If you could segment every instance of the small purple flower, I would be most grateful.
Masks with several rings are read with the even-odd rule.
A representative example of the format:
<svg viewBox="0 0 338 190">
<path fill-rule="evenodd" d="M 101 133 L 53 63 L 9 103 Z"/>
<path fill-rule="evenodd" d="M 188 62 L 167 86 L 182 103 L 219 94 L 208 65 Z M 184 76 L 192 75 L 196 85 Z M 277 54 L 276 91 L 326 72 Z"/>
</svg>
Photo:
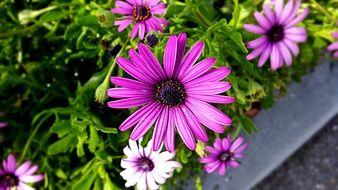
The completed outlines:
<svg viewBox="0 0 338 190">
<path fill-rule="evenodd" d="M 111 9 L 112 13 L 124 15 L 125 16 L 115 22 L 115 26 L 119 26 L 117 31 L 121 32 L 132 23 L 134 22 L 135 24 L 131 32 L 131 38 L 133 39 L 138 32 L 138 35 L 141 40 L 144 38 L 145 34 L 151 31 L 159 31 L 164 32 L 163 26 L 167 26 L 169 22 L 162 18 L 158 18 L 153 15 L 163 15 L 166 11 L 166 7 L 164 3 L 160 3 L 159 0 L 127 0 L 126 2 L 119 0 L 117 0 L 115 3 L 116 8 Z"/>
<path fill-rule="evenodd" d="M 10 154 L 3 162 L 2 169 L 0 169 L 0 190 L 9 190 L 15 187 L 19 190 L 30 190 L 35 189 L 26 184 L 27 183 L 31 183 L 38 182 L 44 179 L 44 175 L 33 175 L 38 169 L 38 165 L 32 165 L 31 161 L 27 161 L 23 164 L 21 166 L 17 167 L 17 163 L 15 158 L 14 155 Z"/>
<path fill-rule="evenodd" d="M 297 13 L 301 3 L 301 0 L 296 0 L 295 4 L 293 0 L 289 0 L 287 4 L 284 6 L 283 0 L 276 0 L 273 4 L 274 9 L 273 12 L 267 4 L 263 4 L 263 9 L 264 15 L 256 11 L 254 15 L 259 25 L 247 24 L 243 26 L 245 30 L 262 36 L 248 43 L 247 47 L 254 50 L 247 56 L 247 60 L 251 60 L 259 56 L 258 66 L 260 67 L 264 65 L 268 58 L 270 57 L 271 68 L 275 70 L 283 66 L 285 62 L 289 67 L 292 63 L 292 54 L 296 57 L 299 53 L 299 47 L 296 43 L 305 42 L 307 38 L 307 32 L 305 28 L 294 26 L 298 23 L 305 19 L 309 12 L 307 7 L 301 14 L 297 16 Z"/>
<path fill-rule="evenodd" d="M 160 153 L 160 151 L 152 151 L 152 141 L 149 141 L 148 145 L 144 149 L 140 144 L 138 145 L 134 140 L 129 140 L 129 146 L 126 146 L 123 150 L 127 158 L 123 158 L 121 161 L 121 167 L 126 169 L 119 174 L 127 181 L 125 185 L 127 187 L 133 186 L 137 184 L 137 189 L 141 190 L 152 189 L 159 189 L 160 184 L 164 184 L 167 178 L 171 177 L 174 170 L 178 168 L 182 167 L 180 163 L 175 161 L 170 160 L 175 156 L 175 153 L 171 153 L 166 151 Z"/>
<path fill-rule="evenodd" d="M 8 123 L 4 122 L 0 122 L 0 128 L 4 128 L 8 126 Z"/>
<path fill-rule="evenodd" d="M 214 143 L 214 147 L 208 146 L 204 149 L 209 153 L 206 157 L 200 158 L 199 159 L 200 162 L 205 164 L 204 168 L 206 172 L 210 173 L 218 169 L 219 171 L 218 170 L 219 175 L 224 175 L 226 171 L 226 168 L 229 167 L 238 168 L 240 164 L 236 161 L 236 158 L 242 158 L 243 156 L 242 151 L 243 151 L 247 148 L 248 144 L 242 144 L 244 139 L 243 137 L 240 137 L 232 143 L 231 142 L 231 138 L 229 134 L 228 137 L 223 139 L 217 138 Z"/>
<path fill-rule="evenodd" d="M 334 57 L 338 57 L 338 41 L 336 42 L 335 42 L 328 46 L 328 50 L 330 51 L 334 51 L 333 55 Z M 338 32 L 333 32 L 332 35 L 334 38 L 338 39 Z"/>
<path fill-rule="evenodd" d="M 122 109 L 143 106 L 124 121 L 119 128 L 121 131 L 125 131 L 136 126 L 129 137 L 133 140 L 139 140 L 151 127 L 154 123 L 153 144 L 153 149 L 158 150 L 163 140 L 168 151 L 174 151 L 175 147 L 175 136 L 176 128 L 183 141 L 189 149 L 194 150 L 196 147 L 195 137 L 202 142 L 208 142 L 208 137 L 203 125 L 215 132 L 222 134 L 225 130 L 224 126 L 228 126 L 233 122 L 230 118 L 209 103 L 227 104 L 232 103 L 236 100 L 232 97 L 221 94 L 231 88 L 231 83 L 222 81 L 231 71 L 226 67 L 222 67 L 215 69 L 212 68 L 216 62 L 216 58 L 208 58 L 196 63 L 203 51 L 204 47 L 204 42 L 196 42 L 184 56 L 187 37 L 185 33 L 181 33 L 179 36 L 171 35 L 168 40 L 164 51 L 163 62 L 162 66 L 146 45 L 139 43 L 137 53 L 133 48 L 129 52 L 131 60 L 121 57 L 117 57 L 117 62 L 120 67 L 137 80 L 119 77 L 112 77 L 111 82 L 122 87 L 108 89 L 107 96 L 120 99 L 108 102 L 108 106 L 112 108 Z"/>
</svg>

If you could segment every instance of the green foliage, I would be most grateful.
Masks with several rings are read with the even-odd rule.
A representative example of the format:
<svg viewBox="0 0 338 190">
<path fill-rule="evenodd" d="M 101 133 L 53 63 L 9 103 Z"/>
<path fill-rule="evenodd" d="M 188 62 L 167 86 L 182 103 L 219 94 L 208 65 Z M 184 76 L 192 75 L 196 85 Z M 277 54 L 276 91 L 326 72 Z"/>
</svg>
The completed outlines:
<svg viewBox="0 0 338 190">
<path fill-rule="evenodd" d="M 121 132 L 117 129 L 119 125 L 133 110 L 114 110 L 106 107 L 107 100 L 106 91 L 110 85 L 109 79 L 111 75 L 125 76 L 123 71 L 115 65 L 115 58 L 119 56 L 128 57 L 127 50 L 136 47 L 139 39 L 129 40 L 130 28 L 120 33 L 112 26 L 116 17 L 109 12 L 115 1 L 85 1 L 79 0 L 65 1 L 61 0 L 47 1 L 16 1 L 4 0 L 0 4 L 0 111 L 5 113 L 3 119 L 10 123 L 10 127 L 0 131 L 5 138 L 0 149 L 2 158 L 10 152 L 14 152 L 21 156 L 20 160 L 29 159 L 41 165 L 41 171 L 46 173 L 45 186 L 41 185 L 38 189 L 109 190 L 124 189 L 124 182 L 120 176 L 120 160 L 123 156 L 123 149 L 127 144 L 131 132 Z M 303 3 L 303 7 L 307 6 L 311 7 L 311 13 L 302 25 L 308 29 L 308 41 L 300 46 L 301 50 L 300 56 L 293 59 L 293 65 L 289 68 L 285 67 L 277 71 L 271 71 L 267 65 L 262 68 L 256 66 L 258 60 L 247 61 L 245 57 L 249 51 L 245 47 L 246 43 L 256 37 L 242 29 L 242 24 L 254 22 L 252 15 L 254 11 L 260 11 L 262 1 L 214 0 L 189 0 L 183 1 L 167 0 L 167 12 L 165 17 L 171 23 L 164 34 L 159 34 L 159 44 L 152 49 L 158 59 L 162 59 L 163 49 L 170 34 L 188 33 L 188 47 L 200 39 L 206 43 L 203 57 L 217 57 L 216 67 L 225 66 L 231 68 L 232 72 L 226 80 L 232 83 L 232 89 L 226 94 L 236 97 L 236 103 L 217 106 L 233 119 L 233 124 L 222 137 L 230 133 L 234 138 L 243 132 L 247 135 L 255 134 L 259 129 L 246 114 L 253 109 L 253 103 L 259 104 L 264 109 L 272 108 L 276 97 L 286 95 L 286 86 L 292 81 L 300 82 L 302 76 L 319 63 L 323 51 L 333 40 L 331 33 L 336 30 L 335 23 L 338 17 L 337 0 L 319 1 L 312 0 Z M 166 189 L 168 185 L 174 185 L 195 173 L 196 189 L 202 189 L 200 174 L 202 167 L 196 159 L 203 154 L 204 144 L 198 142 L 196 152 L 189 151 L 178 137 L 176 143 L 176 160 L 183 164 L 183 168 L 177 170 L 167 184 L 161 188 Z M 151 138 L 152 130 L 144 138 L 144 144 Z M 210 144 L 216 135 L 208 131 Z"/>
</svg>

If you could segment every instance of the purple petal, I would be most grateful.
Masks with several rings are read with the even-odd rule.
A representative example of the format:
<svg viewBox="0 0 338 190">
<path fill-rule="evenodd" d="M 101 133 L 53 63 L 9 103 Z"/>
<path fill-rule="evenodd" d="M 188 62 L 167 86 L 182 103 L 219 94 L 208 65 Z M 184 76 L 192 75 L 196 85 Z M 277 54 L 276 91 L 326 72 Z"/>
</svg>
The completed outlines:
<svg viewBox="0 0 338 190">
<path fill-rule="evenodd" d="M 226 104 L 230 104 L 234 102 L 235 102 L 236 99 L 235 98 L 230 96 L 216 95 L 209 95 L 193 94 L 189 94 L 189 97 L 201 100 L 202 101 L 208 102 L 211 103 Z"/>
<path fill-rule="evenodd" d="M 164 79 L 165 77 L 164 71 L 163 70 L 160 65 L 160 64 L 156 58 L 146 45 L 139 43 L 138 47 L 139 51 L 139 52 L 146 62 L 151 70 L 157 74 L 155 75 L 158 75 L 160 79 Z"/>
<path fill-rule="evenodd" d="M 219 150 L 218 150 L 210 146 L 206 146 L 205 148 L 205 152 L 206 151 L 212 155 L 218 156 L 217 155 L 223 151 Z"/>
<path fill-rule="evenodd" d="M 299 48 L 298 45 L 290 40 L 286 39 L 284 39 L 282 43 L 284 43 L 290 50 L 293 54 L 294 56 L 298 56 L 299 52 Z"/>
<path fill-rule="evenodd" d="M 168 151 L 173 152 L 175 151 L 175 126 L 174 122 L 175 118 L 174 114 L 175 114 L 173 109 L 171 107 L 169 110 L 167 132 L 166 130 L 165 141 L 165 146 Z"/>
<path fill-rule="evenodd" d="M 115 4 L 116 7 L 119 7 L 133 11 L 131 10 L 133 10 L 133 6 L 128 3 L 121 1 L 116 1 Z"/>
<path fill-rule="evenodd" d="M 148 78 L 148 76 L 144 75 L 144 73 L 140 72 L 141 71 L 135 69 L 136 66 L 130 61 L 129 60 L 122 57 L 118 57 L 117 60 L 116 59 L 118 65 L 125 71 L 133 77 L 139 80 L 147 83 L 152 84 L 155 82 Z"/>
<path fill-rule="evenodd" d="M 207 58 L 198 63 L 194 66 L 193 65 L 192 69 L 188 72 L 182 77 L 181 82 L 184 83 L 192 80 L 202 75 L 208 71 L 216 62 L 216 59 L 214 58 Z"/>
<path fill-rule="evenodd" d="M 3 167 L 4 171 L 12 173 L 14 173 L 16 169 L 16 160 L 14 155 L 13 154 L 9 154 L 7 158 L 7 159 L 6 163 L 4 159 L 4 162 Z"/>
<path fill-rule="evenodd" d="M 278 48 L 283 58 L 285 63 L 289 66 L 292 64 L 292 58 L 291 54 L 289 50 L 284 44 L 285 43 L 281 43 L 281 42 L 277 44 L 278 46 Z"/>
<path fill-rule="evenodd" d="M 149 97 L 137 97 L 133 98 L 129 98 L 112 101 L 109 101 L 107 104 L 109 107 L 117 109 L 122 109 L 135 107 L 143 105 L 149 103 L 153 101 L 153 99 Z"/>
<path fill-rule="evenodd" d="M 244 24 L 243 27 L 244 29 L 252 33 L 259 34 L 265 34 L 266 32 L 266 30 L 259 26 L 251 24 Z"/>
<path fill-rule="evenodd" d="M 232 152 L 236 154 L 234 155 L 239 154 L 243 151 L 247 149 L 248 145 L 247 143 L 245 144 L 244 144 L 239 147 Z"/>
<path fill-rule="evenodd" d="M 281 59 L 280 58 L 280 54 L 278 48 L 276 44 L 274 44 L 273 46 L 272 44 L 272 49 L 270 58 L 271 60 L 271 69 L 274 70 L 278 69 L 280 67 L 280 63 Z"/>
<path fill-rule="evenodd" d="M 123 20 L 115 21 L 114 25 L 117 26 L 118 24 L 119 28 L 118 26 L 118 32 L 121 32 L 122 31 L 131 24 L 133 20 L 131 19 L 125 19 Z"/>
<path fill-rule="evenodd" d="M 333 50 L 337 50 L 338 48 L 338 42 L 336 42 L 328 46 L 328 50 L 333 51 Z"/>
<path fill-rule="evenodd" d="M 31 183 L 38 182 L 44 179 L 44 175 L 30 175 L 28 176 L 21 176 L 20 175 L 19 180 L 27 183 Z"/>
<path fill-rule="evenodd" d="M 139 90 L 153 90 L 153 87 L 147 83 L 145 83 L 138 81 L 126 78 L 120 77 L 111 77 L 110 79 L 112 83 L 122 87 L 134 89 Z"/>
<path fill-rule="evenodd" d="M 156 14 L 161 15 L 166 13 L 166 5 L 164 3 L 160 3 L 160 4 L 150 7 L 151 11 L 152 14 Z"/>
<path fill-rule="evenodd" d="M 130 49 L 128 52 L 131 59 L 134 64 L 138 68 L 139 72 L 143 73 L 143 75 L 148 77 L 151 81 L 158 81 L 162 79 L 153 71 L 153 70 L 149 68 L 148 64 L 134 49 Z"/>
<path fill-rule="evenodd" d="M 228 151 L 230 147 L 231 141 L 232 140 L 228 137 L 229 138 L 224 138 L 222 141 L 222 147 L 224 151 Z"/>
<path fill-rule="evenodd" d="M 293 0 L 289 0 L 285 7 L 284 8 L 279 20 L 279 24 L 282 24 L 282 26 L 289 17 L 293 9 Z"/>
<path fill-rule="evenodd" d="M 19 182 L 18 187 L 17 185 L 18 190 L 36 190 L 32 187 L 31 187 L 28 185 L 22 182 Z M 3 190 L 10 190 L 10 188 L 6 189 Z"/>
<path fill-rule="evenodd" d="M 257 57 L 264 52 L 269 45 L 269 43 L 265 42 L 267 43 L 263 44 L 257 48 L 252 51 L 251 53 L 246 56 L 247 61 L 248 60 L 251 60 Z"/>
<path fill-rule="evenodd" d="M 191 130 L 198 140 L 199 140 L 206 143 L 208 141 L 208 137 L 206 132 L 204 128 L 202 127 L 200 123 L 196 117 L 186 106 L 182 105 L 182 110 L 185 115 L 186 120 Z"/>
<path fill-rule="evenodd" d="M 263 37 L 258 38 L 247 43 L 247 47 L 251 49 L 253 49 L 261 46 L 266 43 L 267 43 L 267 37 L 265 36 L 261 36 Z"/>
<path fill-rule="evenodd" d="M 333 56 L 336 57 L 338 57 L 338 51 L 334 52 Z"/>
<path fill-rule="evenodd" d="M 213 144 L 213 145 L 215 148 L 216 149 L 222 151 L 223 150 L 222 145 L 222 140 L 220 138 L 216 138 Z"/>
<path fill-rule="evenodd" d="M 147 4 L 150 6 L 154 6 L 158 4 L 160 0 L 147 0 Z"/>
<path fill-rule="evenodd" d="M 219 173 L 218 171 L 219 175 L 225 176 L 224 175 L 226 171 L 226 164 L 225 163 L 221 163 L 219 167 Z"/>
<path fill-rule="evenodd" d="M 137 124 L 140 120 L 146 113 L 151 112 L 152 112 L 157 105 L 157 102 L 153 102 L 153 103 L 147 105 L 140 109 L 135 112 L 130 116 L 121 124 L 119 128 L 121 131 L 125 131 Z"/>
<path fill-rule="evenodd" d="M 181 64 L 181 60 L 182 61 L 185 50 L 187 37 L 186 34 L 187 33 L 181 33 L 178 35 L 177 46 L 177 53 L 175 65 L 174 77 L 176 78 L 180 70 L 182 62 Z"/>
<path fill-rule="evenodd" d="M 8 126 L 8 123 L 6 122 L 0 122 L 0 128 L 3 128 Z"/>
<path fill-rule="evenodd" d="M 244 140 L 244 138 L 242 137 L 238 137 L 232 144 L 230 148 L 230 152 L 232 152 L 236 150 L 242 143 Z"/>
<path fill-rule="evenodd" d="M 286 28 L 291 27 L 302 21 L 306 18 L 309 13 L 309 9 L 307 7 L 301 14 L 291 21 L 287 23 Z"/>
<path fill-rule="evenodd" d="M 170 36 L 167 42 L 164 52 L 163 62 L 164 66 L 164 70 L 166 74 L 167 77 L 170 78 L 172 77 L 174 71 L 176 58 L 177 54 L 177 37 L 173 35 L 171 36 Z"/>
<path fill-rule="evenodd" d="M 219 110 L 209 104 L 199 100 L 190 98 L 187 98 L 186 101 L 187 105 L 189 108 L 193 108 L 194 110 L 198 110 L 206 117 L 213 121 L 222 125 L 228 126 L 231 125 L 232 121 L 229 117 Z M 188 105 L 189 103 L 189 107 Z"/>
<path fill-rule="evenodd" d="M 261 13 L 257 12 L 255 12 L 254 15 L 256 19 L 260 26 L 266 30 L 269 30 L 271 27 L 271 25 L 268 19 L 264 17 Z"/>
<path fill-rule="evenodd" d="M 191 68 L 199 58 L 202 53 L 204 49 L 204 43 L 199 41 L 200 42 L 196 42 L 189 50 L 186 54 L 182 61 L 182 64 L 179 71 L 178 72 L 178 78 L 181 79 L 186 72 L 186 71 L 191 69 Z"/>
<path fill-rule="evenodd" d="M 165 106 L 162 111 L 162 112 L 159 117 L 155 125 L 153 136 L 153 150 L 155 151 L 159 150 L 160 147 L 162 143 L 164 136 L 165 135 L 168 123 L 168 113 L 169 111 L 167 106 Z"/>
<path fill-rule="evenodd" d="M 112 88 L 107 90 L 107 94 L 109 97 L 116 98 L 129 98 L 138 97 L 142 97 L 146 98 L 151 96 L 152 94 L 151 92 L 144 90 L 139 90 L 124 88 Z"/>
<path fill-rule="evenodd" d="M 289 23 L 293 18 L 294 20 L 294 18 L 298 12 L 299 8 L 301 4 L 301 0 L 295 0 L 295 3 L 290 14 L 289 13 L 288 18 L 284 21 L 284 25 L 285 24 Z"/>
<path fill-rule="evenodd" d="M 205 165 L 205 168 L 206 172 L 210 173 L 214 171 L 220 166 L 221 162 L 217 161 L 210 163 Z"/>
<path fill-rule="evenodd" d="M 16 177 L 17 176 L 21 176 L 23 173 L 27 172 L 27 171 L 31 165 L 31 161 L 27 161 L 25 162 L 19 167 L 18 168 L 15 172 Z"/>
<path fill-rule="evenodd" d="M 26 172 L 25 172 L 20 176 L 27 176 L 31 175 L 37 171 L 39 167 L 38 165 L 33 165 L 33 166 L 29 168 Z"/>
<path fill-rule="evenodd" d="M 228 163 L 228 165 L 234 168 L 238 168 L 240 165 L 237 161 L 233 160 L 230 160 Z"/>
<path fill-rule="evenodd" d="M 279 19 L 281 16 L 283 10 L 284 2 L 283 0 L 277 0 L 275 3 L 275 12 L 277 20 L 279 20 Z"/>
<path fill-rule="evenodd" d="M 257 66 L 258 64 L 258 68 L 259 67 L 263 66 L 265 62 L 266 62 L 270 55 L 272 48 L 271 49 L 271 44 L 269 43 L 266 48 L 264 52 L 262 54 L 259 60 Z"/>
<path fill-rule="evenodd" d="M 137 140 L 143 136 L 150 128 L 158 117 L 161 112 L 163 108 L 162 106 L 158 105 L 152 111 L 145 114 L 143 116 L 138 123 L 131 133 L 130 138 L 133 140 Z"/>
<path fill-rule="evenodd" d="M 210 95 L 222 93 L 230 89 L 231 88 L 231 84 L 228 82 L 205 82 L 203 83 L 198 84 L 194 84 L 192 85 L 187 83 L 186 86 L 185 84 L 187 94 L 199 94 Z"/>
<path fill-rule="evenodd" d="M 132 14 L 132 10 L 127 9 L 123 8 L 113 8 L 112 7 L 111 12 L 116 14 L 131 15 Z"/>
<path fill-rule="evenodd" d="M 231 72 L 231 70 L 229 68 L 225 67 L 220 67 L 216 69 L 213 69 L 207 72 L 201 76 L 185 84 L 188 85 L 193 85 L 205 82 L 207 81 L 212 82 L 220 81 L 221 80 L 228 76 Z"/>
<path fill-rule="evenodd" d="M 139 28 L 138 33 L 140 41 L 141 40 L 143 40 L 145 33 L 145 25 L 144 21 L 139 21 Z"/>
<path fill-rule="evenodd" d="M 338 38 L 338 32 L 333 32 L 332 34 L 333 38 Z"/>
<path fill-rule="evenodd" d="M 132 40 L 133 39 L 136 37 L 139 27 L 139 22 L 136 22 L 133 28 L 132 29 L 130 36 Z"/>
<path fill-rule="evenodd" d="M 173 108 L 175 116 L 175 123 L 177 130 L 186 146 L 191 150 L 195 150 L 196 146 L 196 143 L 190 128 L 186 122 L 185 117 L 182 111 L 179 107 L 175 107 L 177 108 Z"/>
<path fill-rule="evenodd" d="M 293 28 L 289 28 L 285 30 L 285 34 L 289 34 L 302 35 L 307 35 L 307 32 L 305 28 L 299 27 L 291 27 Z"/>
<path fill-rule="evenodd" d="M 302 42 L 306 42 L 307 38 L 307 35 L 303 35 L 289 34 L 285 34 L 285 38 L 286 38 L 294 42 L 298 43 Z"/>
<path fill-rule="evenodd" d="M 218 160 L 216 156 L 212 155 L 209 155 L 209 156 L 201 158 L 200 158 L 197 160 L 201 163 L 210 163 L 215 161 Z"/>
<path fill-rule="evenodd" d="M 266 17 L 270 22 L 271 23 L 275 23 L 275 16 L 271 9 L 270 9 L 269 5 L 265 4 L 263 6 L 264 15 L 265 13 Z"/>
</svg>

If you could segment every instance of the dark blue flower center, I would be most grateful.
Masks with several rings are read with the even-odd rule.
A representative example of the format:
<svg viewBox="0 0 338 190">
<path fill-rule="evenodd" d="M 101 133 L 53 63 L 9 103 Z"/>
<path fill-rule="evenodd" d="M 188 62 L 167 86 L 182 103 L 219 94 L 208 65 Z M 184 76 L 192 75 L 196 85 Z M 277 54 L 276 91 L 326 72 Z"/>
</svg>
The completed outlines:
<svg viewBox="0 0 338 190">
<path fill-rule="evenodd" d="M 156 100 L 161 103 L 168 106 L 174 106 L 182 104 L 184 102 L 186 95 L 185 89 L 181 83 L 175 80 L 166 80 L 168 81 L 163 81 L 158 84 L 157 85 L 155 88 L 155 93 L 154 95 Z"/>
<path fill-rule="evenodd" d="M 225 162 L 230 160 L 232 156 L 231 153 L 227 152 L 225 152 L 219 155 L 219 160 Z"/>
<path fill-rule="evenodd" d="M 19 182 L 19 180 L 17 176 L 11 173 L 6 173 L 0 176 L 0 187 L 6 187 L 8 188 L 18 186 Z"/>
<path fill-rule="evenodd" d="M 147 20 L 150 16 L 150 8 L 148 6 L 144 5 L 140 6 L 137 6 L 133 8 L 133 17 L 134 17 L 136 21 Z"/>
<path fill-rule="evenodd" d="M 152 171 L 154 167 L 153 161 L 146 157 L 142 157 L 138 162 L 140 168 L 144 171 L 149 172 L 147 171 Z"/>
<path fill-rule="evenodd" d="M 148 35 L 145 37 L 145 43 L 147 46 L 152 48 L 153 47 L 158 44 L 158 37 L 157 39 L 156 35 L 152 34 Z"/>
<path fill-rule="evenodd" d="M 284 27 L 280 25 L 276 25 L 272 26 L 270 30 L 267 33 L 268 38 L 270 42 L 278 42 L 284 39 Z"/>
</svg>

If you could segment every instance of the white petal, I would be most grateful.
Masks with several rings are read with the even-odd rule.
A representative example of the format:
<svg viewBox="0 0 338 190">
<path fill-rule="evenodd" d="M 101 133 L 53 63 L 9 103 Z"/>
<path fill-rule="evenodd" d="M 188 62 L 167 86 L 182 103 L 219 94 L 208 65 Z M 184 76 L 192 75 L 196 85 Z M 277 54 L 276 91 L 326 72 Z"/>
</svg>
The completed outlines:
<svg viewBox="0 0 338 190">
<path fill-rule="evenodd" d="M 137 189 L 140 190 L 147 190 L 146 174 L 147 173 L 143 173 L 139 179 L 137 183 Z"/>
<path fill-rule="evenodd" d="M 149 171 L 147 174 L 146 172 L 146 179 L 148 187 L 152 190 L 154 190 L 159 189 L 159 185 L 156 184 L 152 175 Z"/>
</svg>

